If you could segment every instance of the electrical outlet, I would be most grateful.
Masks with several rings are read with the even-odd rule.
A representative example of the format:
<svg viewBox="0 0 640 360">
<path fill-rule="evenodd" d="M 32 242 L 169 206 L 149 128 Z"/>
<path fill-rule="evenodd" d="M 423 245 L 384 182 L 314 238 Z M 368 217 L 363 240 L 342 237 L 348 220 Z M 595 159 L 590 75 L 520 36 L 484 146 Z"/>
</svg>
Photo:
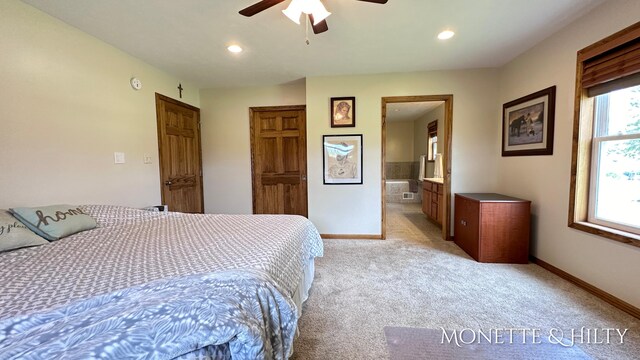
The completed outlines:
<svg viewBox="0 0 640 360">
<path fill-rule="evenodd" d="M 152 163 L 152 159 L 150 155 L 145 154 L 143 160 L 144 164 L 150 164 Z"/>
</svg>

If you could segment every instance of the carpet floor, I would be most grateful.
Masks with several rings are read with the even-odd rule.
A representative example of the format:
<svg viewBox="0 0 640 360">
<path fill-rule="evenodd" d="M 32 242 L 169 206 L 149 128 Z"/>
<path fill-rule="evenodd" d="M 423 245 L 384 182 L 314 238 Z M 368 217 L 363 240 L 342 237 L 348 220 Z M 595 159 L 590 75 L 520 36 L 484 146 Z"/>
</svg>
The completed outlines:
<svg viewBox="0 0 640 360">
<path fill-rule="evenodd" d="M 325 240 L 325 256 L 316 260 L 316 274 L 309 298 L 305 303 L 299 325 L 300 334 L 295 341 L 293 359 L 389 359 L 384 330 L 385 326 L 456 330 L 510 328 L 539 329 L 543 335 L 554 329 L 563 330 L 566 335 L 573 329 L 628 329 L 622 345 L 611 336 L 612 344 L 578 344 L 585 353 L 595 359 L 640 359 L 640 321 L 583 290 L 536 265 L 486 264 L 476 262 L 453 243 L 441 239 L 440 230 L 425 219 L 418 204 L 387 204 L 387 240 Z"/>
</svg>

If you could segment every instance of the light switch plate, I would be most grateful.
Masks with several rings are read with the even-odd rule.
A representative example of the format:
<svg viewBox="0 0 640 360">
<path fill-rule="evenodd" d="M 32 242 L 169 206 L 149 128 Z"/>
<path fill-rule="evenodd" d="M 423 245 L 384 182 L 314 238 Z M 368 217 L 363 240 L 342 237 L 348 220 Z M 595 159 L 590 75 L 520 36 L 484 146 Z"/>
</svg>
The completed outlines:
<svg viewBox="0 0 640 360">
<path fill-rule="evenodd" d="M 114 152 L 114 163 L 117 164 L 124 164 L 125 162 L 125 153 L 121 152 Z"/>
</svg>

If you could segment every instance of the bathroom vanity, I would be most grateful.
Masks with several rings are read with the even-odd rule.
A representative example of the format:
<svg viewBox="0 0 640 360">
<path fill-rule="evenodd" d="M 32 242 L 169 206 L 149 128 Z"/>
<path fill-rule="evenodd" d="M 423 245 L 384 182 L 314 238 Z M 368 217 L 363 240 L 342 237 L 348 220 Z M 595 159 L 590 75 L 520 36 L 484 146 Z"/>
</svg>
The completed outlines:
<svg viewBox="0 0 640 360">
<path fill-rule="evenodd" d="M 443 213 L 444 197 L 443 178 L 423 178 L 423 185 L 422 210 L 427 217 L 438 225 L 442 226 Z"/>
</svg>

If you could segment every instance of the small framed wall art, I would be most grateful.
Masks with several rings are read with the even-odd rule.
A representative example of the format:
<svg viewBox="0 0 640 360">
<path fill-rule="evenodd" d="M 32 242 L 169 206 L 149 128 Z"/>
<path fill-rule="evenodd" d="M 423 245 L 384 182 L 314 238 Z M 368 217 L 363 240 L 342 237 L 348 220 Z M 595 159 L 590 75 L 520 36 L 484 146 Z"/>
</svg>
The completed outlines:
<svg viewBox="0 0 640 360">
<path fill-rule="evenodd" d="M 356 113 L 355 102 L 355 97 L 336 97 L 330 99 L 331 125 L 332 128 L 339 127 L 355 127 L 355 117 Z"/>
</svg>

